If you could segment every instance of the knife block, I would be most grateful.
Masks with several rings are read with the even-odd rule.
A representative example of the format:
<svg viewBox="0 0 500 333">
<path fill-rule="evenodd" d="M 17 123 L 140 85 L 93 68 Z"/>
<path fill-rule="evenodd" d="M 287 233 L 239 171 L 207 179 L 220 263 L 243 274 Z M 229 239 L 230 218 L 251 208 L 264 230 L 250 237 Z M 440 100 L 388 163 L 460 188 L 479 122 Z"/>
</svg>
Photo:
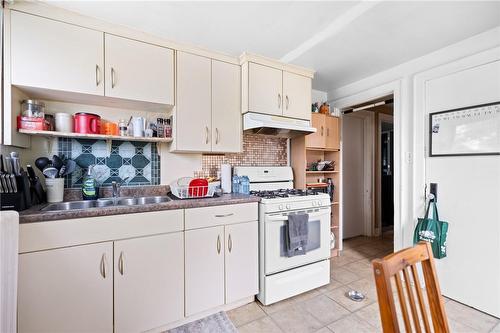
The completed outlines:
<svg viewBox="0 0 500 333">
<path fill-rule="evenodd" d="M 0 193 L 0 210 L 12 210 L 21 211 L 31 207 L 31 193 L 29 180 L 26 172 L 22 172 L 21 176 L 16 176 L 16 183 L 18 192 L 14 193 Z"/>
</svg>

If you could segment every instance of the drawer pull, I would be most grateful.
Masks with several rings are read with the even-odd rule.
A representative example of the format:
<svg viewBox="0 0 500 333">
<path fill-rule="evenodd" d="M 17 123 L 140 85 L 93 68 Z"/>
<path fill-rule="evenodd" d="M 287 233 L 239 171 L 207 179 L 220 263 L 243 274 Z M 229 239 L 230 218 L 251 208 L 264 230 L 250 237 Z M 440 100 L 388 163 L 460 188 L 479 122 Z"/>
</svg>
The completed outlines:
<svg viewBox="0 0 500 333">
<path fill-rule="evenodd" d="M 232 250 L 232 241 L 231 234 L 229 234 L 228 239 L 228 250 L 230 254 Z"/>
<path fill-rule="evenodd" d="M 111 88 L 114 88 L 115 86 L 115 71 L 113 67 L 111 67 Z"/>
<path fill-rule="evenodd" d="M 233 216 L 235 214 L 233 213 L 230 213 L 226 214 L 218 214 L 214 216 L 218 218 Z"/>
<path fill-rule="evenodd" d="M 121 252 L 120 253 L 118 264 L 118 269 L 121 275 L 123 276 L 124 274 L 124 256 L 123 251 Z"/>
<path fill-rule="evenodd" d="M 98 86 L 100 84 L 101 80 L 101 73 L 99 65 L 96 64 L 96 86 Z"/>
<path fill-rule="evenodd" d="M 104 279 L 106 279 L 106 255 L 104 252 L 101 259 L 100 271 L 101 269 L 101 274 Z"/>
<path fill-rule="evenodd" d="M 217 253 L 220 254 L 221 250 L 221 246 L 220 235 L 218 235 L 217 242 Z"/>
</svg>

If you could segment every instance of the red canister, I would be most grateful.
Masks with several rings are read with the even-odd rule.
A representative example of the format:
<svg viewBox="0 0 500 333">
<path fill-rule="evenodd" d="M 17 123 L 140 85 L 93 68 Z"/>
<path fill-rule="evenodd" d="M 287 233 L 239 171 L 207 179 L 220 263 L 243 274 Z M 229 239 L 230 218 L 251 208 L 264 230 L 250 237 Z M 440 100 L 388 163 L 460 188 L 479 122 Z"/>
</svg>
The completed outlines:
<svg viewBox="0 0 500 333">
<path fill-rule="evenodd" d="M 74 133 L 93 134 L 100 134 L 101 121 L 101 117 L 99 115 L 88 113 L 76 113 L 74 116 Z"/>
</svg>

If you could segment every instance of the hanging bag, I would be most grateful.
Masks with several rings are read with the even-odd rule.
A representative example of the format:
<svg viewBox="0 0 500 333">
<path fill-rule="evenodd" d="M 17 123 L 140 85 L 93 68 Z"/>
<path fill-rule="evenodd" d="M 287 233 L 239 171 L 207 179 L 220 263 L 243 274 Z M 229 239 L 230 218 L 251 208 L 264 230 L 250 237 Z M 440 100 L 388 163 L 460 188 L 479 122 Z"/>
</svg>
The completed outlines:
<svg viewBox="0 0 500 333">
<path fill-rule="evenodd" d="M 426 210 L 424 218 L 419 218 L 414 233 L 414 245 L 420 241 L 425 241 L 430 243 L 433 251 L 434 258 L 440 259 L 446 257 L 446 244 L 448 229 L 448 222 L 442 221 L 439 220 L 437 206 L 434 200 L 430 200 Z M 429 218 L 429 211 L 432 204 L 433 210 L 433 214 L 432 218 Z"/>
</svg>

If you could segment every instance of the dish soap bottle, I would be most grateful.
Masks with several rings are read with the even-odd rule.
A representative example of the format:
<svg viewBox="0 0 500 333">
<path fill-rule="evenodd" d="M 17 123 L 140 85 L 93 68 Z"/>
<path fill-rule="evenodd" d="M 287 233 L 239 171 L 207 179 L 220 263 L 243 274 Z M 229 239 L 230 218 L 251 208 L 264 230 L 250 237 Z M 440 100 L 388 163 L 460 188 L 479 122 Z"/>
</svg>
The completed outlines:
<svg viewBox="0 0 500 333">
<path fill-rule="evenodd" d="M 92 173 L 94 165 L 89 165 L 87 173 L 83 180 L 82 185 L 82 194 L 83 200 L 97 200 L 98 198 L 98 191 L 97 182 L 95 178 L 93 177 Z"/>
</svg>

